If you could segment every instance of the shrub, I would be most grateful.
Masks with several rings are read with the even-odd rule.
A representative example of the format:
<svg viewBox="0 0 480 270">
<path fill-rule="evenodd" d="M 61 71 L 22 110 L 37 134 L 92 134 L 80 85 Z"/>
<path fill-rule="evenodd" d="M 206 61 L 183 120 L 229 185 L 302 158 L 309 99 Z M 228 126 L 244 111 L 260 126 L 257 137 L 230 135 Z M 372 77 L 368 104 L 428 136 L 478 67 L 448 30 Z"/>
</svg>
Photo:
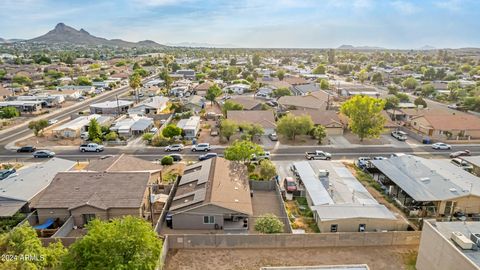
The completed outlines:
<svg viewBox="0 0 480 270">
<path fill-rule="evenodd" d="M 255 225 L 255 230 L 262 233 L 266 233 L 268 234 L 275 233 L 279 233 L 283 232 L 284 224 L 280 221 L 278 217 L 273 214 L 266 214 L 261 216 L 256 220 Z"/>
<path fill-rule="evenodd" d="M 163 146 L 167 146 L 170 142 L 170 140 L 160 135 L 158 135 L 153 137 L 151 143 L 154 146 L 158 146 L 156 147 Z"/>
<path fill-rule="evenodd" d="M 250 173 L 249 175 L 249 179 L 252 180 L 259 180 L 260 176 L 256 173 Z"/>
<path fill-rule="evenodd" d="M 118 136 L 119 135 L 115 132 L 112 131 L 110 132 L 106 135 L 105 136 L 105 140 L 109 141 L 113 141 L 117 140 Z"/>
<path fill-rule="evenodd" d="M 161 165 L 172 165 L 173 163 L 173 158 L 170 156 L 164 156 L 161 160 Z"/>
<path fill-rule="evenodd" d="M 152 133 L 144 133 L 142 137 L 143 140 L 146 141 L 151 142 L 154 137 L 154 134 Z"/>
</svg>

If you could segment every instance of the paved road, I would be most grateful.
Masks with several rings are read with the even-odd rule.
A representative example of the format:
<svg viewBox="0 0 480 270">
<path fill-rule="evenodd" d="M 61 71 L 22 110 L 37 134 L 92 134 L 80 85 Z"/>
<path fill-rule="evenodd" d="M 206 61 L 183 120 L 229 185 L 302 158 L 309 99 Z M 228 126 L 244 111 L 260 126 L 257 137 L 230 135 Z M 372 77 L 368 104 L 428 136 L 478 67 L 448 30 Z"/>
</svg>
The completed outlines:
<svg viewBox="0 0 480 270">
<path fill-rule="evenodd" d="M 393 153 L 409 153 L 421 156 L 431 157 L 431 156 L 447 158 L 450 152 L 461 150 L 469 149 L 473 155 L 480 155 L 480 145 L 468 146 L 454 145 L 452 150 L 434 150 L 429 146 L 408 147 L 376 146 L 369 146 L 346 148 L 338 148 L 326 146 L 317 148 L 332 153 L 333 160 L 350 159 L 354 159 L 361 156 L 389 156 Z M 111 155 L 124 153 L 138 157 L 147 160 L 153 160 L 158 159 L 167 154 L 162 148 L 133 148 L 129 149 L 113 148 L 107 148 L 104 152 L 98 153 L 82 153 L 75 149 L 67 150 L 56 150 L 57 156 L 68 159 L 84 161 L 88 159 L 96 159 L 105 155 Z M 314 150 L 316 148 L 302 146 L 298 146 L 293 148 L 282 148 L 271 151 L 272 160 L 297 160 L 304 159 L 304 152 Z M 0 154 L 0 161 L 12 161 L 16 160 L 23 161 L 35 161 L 31 154 L 9 152 Z M 186 160 L 197 160 L 199 155 L 204 153 L 192 153 L 189 149 L 185 149 L 181 153 Z M 212 149 L 212 151 L 223 155 L 223 148 Z"/>
<path fill-rule="evenodd" d="M 120 88 L 110 91 L 104 93 L 97 98 L 87 100 L 81 103 L 81 105 L 75 105 L 65 108 L 65 110 L 54 112 L 46 115 L 41 119 L 57 119 L 61 121 L 65 119 L 70 118 L 70 115 L 75 114 L 88 108 L 90 104 L 95 103 L 102 102 L 114 99 L 115 95 L 121 95 L 129 91 L 130 87 L 129 86 L 125 86 Z M 32 131 L 28 129 L 27 125 L 26 123 L 1 132 L 0 137 L 0 153 L 6 154 L 4 147 L 11 141 L 30 135 Z M 146 81 L 151 79 L 156 75 L 154 75 L 142 80 Z"/>
</svg>

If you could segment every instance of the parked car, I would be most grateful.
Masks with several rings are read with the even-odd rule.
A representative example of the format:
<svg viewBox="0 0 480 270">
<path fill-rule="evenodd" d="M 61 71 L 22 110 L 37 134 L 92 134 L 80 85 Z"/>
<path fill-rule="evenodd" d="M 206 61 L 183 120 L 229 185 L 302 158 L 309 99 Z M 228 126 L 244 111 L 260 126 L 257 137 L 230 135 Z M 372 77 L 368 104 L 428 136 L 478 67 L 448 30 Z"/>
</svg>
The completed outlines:
<svg viewBox="0 0 480 270">
<path fill-rule="evenodd" d="M 180 154 L 171 154 L 168 156 L 172 157 L 173 161 L 177 162 L 183 160 L 183 156 Z"/>
<path fill-rule="evenodd" d="M 58 122 L 58 119 L 52 119 L 48 120 L 48 125 L 52 125 Z"/>
<path fill-rule="evenodd" d="M 392 153 L 390 157 L 399 157 L 407 155 L 404 153 L 393 153 L 393 155 Z"/>
<path fill-rule="evenodd" d="M 165 149 L 166 152 L 175 151 L 182 151 L 184 149 L 184 145 L 182 144 L 171 144 L 173 145 L 168 145 Z"/>
<path fill-rule="evenodd" d="M 210 136 L 218 136 L 219 134 L 219 133 L 218 129 L 214 128 L 212 128 L 210 132 Z"/>
<path fill-rule="evenodd" d="M 36 151 L 36 147 L 32 146 L 24 146 L 19 148 L 18 147 L 17 152 L 22 153 L 20 152 L 25 152 L 29 153 L 34 152 Z"/>
<path fill-rule="evenodd" d="M 453 158 L 451 161 L 451 163 L 457 166 L 462 168 L 467 171 L 469 171 L 473 170 L 473 166 L 471 165 L 466 161 L 459 158 Z"/>
<path fill-rule="evenodd" d="M 432 148 L 436 150 L 450 150 L 452 148 L 451 145 L 439 142 L 439 143 L 432 144 Z"/>
<path fill-rule="evenodd" d="M 79 148 L 80 151 L 83 152 L 99 152 L 104 151 L 104 146 L 96 143 L 89 143 L 87 144 L 82 144 Z"/>
<path fill-rule="evenodd" d="M 391 131 L 391 136 L 400 141 L 406 141 L 407 139 L 407 133 L 406 133 L 402 131 L 393 131 L 392 133 Z"/>
<path fill-rule="evenodd" d="M 331 159 L 331 155 L 330 153 L 318 150 L 314 151 L 316 152 L 306 152 L 305 155 L 306 159 L 311 160 L 319 159 L 324 160 L 329 160 Z"/>
<path fill-rule="evenodd" d="M 468 150 L 464 150 L 462 151 L 458 151 L 454 152 L 449 155 L 451 159 L 452 158 L 455 158 L 463 156 L 470 156 L 471 154 L 472 153 Z"/>
<path fill-rule="evenodd" d="M 361 168 L 362 169 L 366 167 L 367 167 L 369 161 L 373 159 L 370 157 L 359 157 L 356 162 L 357 167 Z"/>
<path fill-rule="evenodd" d="M 80 134 L 80 138 L 84 140 L 88 140 L 89 137 L 89 133 L 87 132 L 83 132 Z"/>
<path fill-rule="evenodd" d="M 158 128 L 154 127 L 152 128 L 151 128 L 149 132 L 155 134 L 158 132 Z"/>
<path fill-rule="evenodd" d="M 55 156 L 55 152 L 54 152 L 47 150 L 39 150 L 33 153 L 33 155 L 34 158 L 51 158 Z"/>
<path fill-rule="evenodd" d="M 200 160 L 198 161 L 202 161 L 207 160 L 211 158 L 217 157 L 219 155 L 216 153 L 206 153 L 208 154 L 200 155 L 198 159 Z"/>
<path fill-rule="evenodd" d="M 297 185 L 295 180 L 291 177 L 286 177 L 284 180 L 284 187 L 287 193 L 288 192 L 292 192 L 297 191 Z"/>
<path fill-rule="evenodd" d="M 201 143 L 197 144 L 191 147 L 193 148 L 190 150 L 194 152 L 199 151 L 210 151 L 210 144 L 208 143 Z"/>
<path fill-rule="evenodd" d="M 252 154 L 251 158 L 250 159 L 251 161 L 256 162 L 260 162 L 262 160 L 266 159 L 270 159 L 270 152 L 266 151 L 257 155 L 258 154 Z"/>
<path fill-rule="evenodd" d="M 272 133 L 267 136 L 269 137 L 271 141 L 278 141 L 278 137 L 276 133 Z"/>
<path fill-rule="evenodd" d="M 15 168 L 12 168 L 8 169 L 0 170 L 0 180 L 6 179 L 9 176 L 15 173 L 16 171 L 16 169 Z"/>
</svg>

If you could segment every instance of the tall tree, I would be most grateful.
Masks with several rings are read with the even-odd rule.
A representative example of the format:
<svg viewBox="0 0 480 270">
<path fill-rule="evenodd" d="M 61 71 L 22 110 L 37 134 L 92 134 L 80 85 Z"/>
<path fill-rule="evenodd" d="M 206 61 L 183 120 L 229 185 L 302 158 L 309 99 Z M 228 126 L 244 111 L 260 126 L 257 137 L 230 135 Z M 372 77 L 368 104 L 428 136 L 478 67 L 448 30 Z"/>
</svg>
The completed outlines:
<svg viewBox="0 0 480 270">
<path fill-rule="evenodd" d="M 258 155 L 259 154 L 263 151 L 262 147 L 250 141 L 246 140 L 237 140 L 231 145 L 225 149 L 225 158 L 229 160 L 240 161 L 244 163 L 250 160 L 251 156 L 254 154 Z"/>
<path fill-rule="evenodd" d="M 89 140 L 93 141 L 98 142 L 102 140 L 102 133 L 101 128 L 97 120 L 95 119 L 91 119 L 89 124 L 88 129 Z"/>
<path fill-rule="evenodd" d="M 385 101 L 381 99 L 378 99 L 367 96 L 355 96 L 350 99 L 341 106 L 341 112 L 349 118 L 349 127 L 351 131 L 359 137 L 361 142 L 366 138 L 374 138 L 379 137 L 383 130 L 386 120 L 381 113 L 385 105 Z"/>
<path fill-rule="evenodd" d="M 368 74 L 366 70 L 364 69 L 362 69 L 357 75 L 359 81 L 363 84 L 368 78 Z"/>
<path fill-rule="evenodd" d="M 314 69 L 312 73 L 315 74 L 324 74 L 326 73 L 326 69 L 325 65 L 321 64 L 319 65 Z"/>
<path fill-rule="evenodd" d="M 81 269 L 153 269 L 158 268 L 158 264 L 162 246 L 162 242 L 158 237 L 148 222 L 142 219 L 131 216 L 127 216 L 121 219 L 114 219 L 110 221 L 101 221 L 97 219 L 92 221 L 87 225 L 88 233 L 83 237 L 70 246 L 68 254 L 63 262 L 63 268 L 72 270 Z"/>
<path fill-rule="evenodd" d="M 415 106 L 420 107 L 418 106 L 423 106 L 421 107 L 426 108 L 427 106 L 427 102 L 421 97 L 419 97 L 415 99 L 414 102 Z"/>
<path fill-rule="evenodd" d="M 243 105 L 240 104 L 233 101 L 227 100 L 223 105 L 222 110 L 225 116 L 227 115 L 227 111 L 234 110 L 243 110 Z"/>
<path fill-rule="evenodd" d="M 408 89 L 413 90 L 418 86 L 418 82 L 415 78 L 411 77 L 410 77 L 406 79 L 402 82 L 403 87 L 404 87 Z"/>
<path fill-rule="evenodd" d="M 273 96 L 275 97 L 288 96 L 292 95 L 292 93 L 290 89 L 286 87 L 281 87 L 272 91 Z"/>
<path fill-rule="evenodd" d="M 329 49 L 328 53 L 327 51 L 328 61 L 330 65 L 336 64 L 335 63 L 336 59 L 335 58 L 335 50 L 333 49 Z"/>
<path fill-rule="evenodd" d="M 222 94 L 222 90 L 219 88 L 217 84 L 214 84 L 207 90 L 206 97 L 207 100 L 211 101 L 212 105 L 216 98 Z"/>
<path fill-rule="evenodd" d="M 137 91 L 138 89 L 141 85 L 141 75 L 137 73 L 133 73 L 129 78 L 129 86 L 133 89 L 135 94 L 135 98 L 137 101 L 138 103 L 138 93 Z"/>
<path fill-rule="evenodd" d="M 42 120 L 34 121 L 30 121 L 28 125 L 28 127 L 29 129 L 33 130 L 35 136 L 39 136 L 48 125 L 48 121 L 43 119 Z"/>
<path fill-rule="evenodd" d="M 313 137 L 318 140 L 318 143 L 321 144 L 322 144 L 323 138 L 324 140 L 327 136 L 326 130 L 324 126 L 320 125 L 318 125 L 314 127 L 311 132 Z"/>
<path fill-rule="evenodd" d="M 173 124 L 171 124 L 167 126 L 162 130 L 162 135 L 165 137 L 169 138 L 173 138 L 174 136 L 178 136 L 182 134 L 182 129 Z"/>
<path fill-rule="evenodd" d="M 238 130 L 238 126 L 234 121 L 227 119 L 225 119 L 221 121 L 219 131 L 220 136 L 224 137 L 228 140 L 226 141 L 230 141 L 231 136 L 233 136 Z"/>
<path fill-rule="evenodd" d="M 308 115 L 296 116 L 291 114 L 287 114 L 287 115 L 281 118 L 277 123 L 277 132 L 285 136 L 291 140 L 295 140 L 296 136 L 308 134 L 308 133 L 313 127 L 313 122 L 310 116 Z"/>
<path fill-rule="evenodd" d="M 262 180 L 268 181 L 270 180 L 277 175 L 276 167 L 275 166 L 272 161 L 268 160 L 269 159 L 265 159 L 261 161 L 259 165 L 259 173 Z"/>
<path fill-rule="evenodd" d="M 281 81 L 284 79 L 285 75 L 285 71 L 282 69 L 281 69 L 277 71 L 276 74 L 277 78 Z"/>
</svg>

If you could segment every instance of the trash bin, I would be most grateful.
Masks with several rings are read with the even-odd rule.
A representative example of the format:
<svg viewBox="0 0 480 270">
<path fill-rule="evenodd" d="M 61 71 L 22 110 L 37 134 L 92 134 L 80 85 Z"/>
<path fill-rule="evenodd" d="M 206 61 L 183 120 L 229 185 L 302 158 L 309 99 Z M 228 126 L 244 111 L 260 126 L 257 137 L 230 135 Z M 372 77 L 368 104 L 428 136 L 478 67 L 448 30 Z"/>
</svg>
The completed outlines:
<svg viewBox="0 0 480 270">
<path fill-rule="evenodd" d="M 422 141 L 423 144 L 430 144 L 431 142 L 430 138 L 424 138 Z"/>
<path fill-rule="evenodd" d="M 167 227 L 171 228 L 172 230 L 173 226 L 172 219 L 172 214 L 168 213 L 166 216 L 165 220 L 166 222 Z"/>
</svg>

